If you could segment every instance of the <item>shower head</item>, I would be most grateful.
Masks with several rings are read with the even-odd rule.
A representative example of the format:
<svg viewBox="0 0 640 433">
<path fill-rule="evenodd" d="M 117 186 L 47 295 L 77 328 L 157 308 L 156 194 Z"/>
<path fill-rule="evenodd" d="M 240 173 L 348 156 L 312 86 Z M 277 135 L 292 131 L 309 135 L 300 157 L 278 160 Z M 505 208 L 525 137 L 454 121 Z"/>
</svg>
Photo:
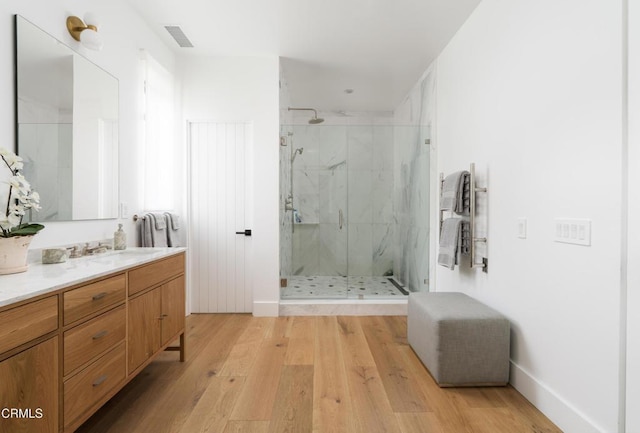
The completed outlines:
<svg viewBox="0 0 640 433">
<path fill-rule="evenodd" d="M 288 111 L 312 111 L 314 112 L 314 116 L 307 122 L 310 124 L 318 124 L 324 122 L 324 118 L 318 118 L 316 109 L 310 108 L 300 108 L 288 107 Z"/>
<path fill-rule="evenodd" d="M 295 159 L 298 154 L 302 154 L 304 149 L 305 148 L 296 148 L 292 157 L 291 162 L 293 163 Z"/>
</svg>

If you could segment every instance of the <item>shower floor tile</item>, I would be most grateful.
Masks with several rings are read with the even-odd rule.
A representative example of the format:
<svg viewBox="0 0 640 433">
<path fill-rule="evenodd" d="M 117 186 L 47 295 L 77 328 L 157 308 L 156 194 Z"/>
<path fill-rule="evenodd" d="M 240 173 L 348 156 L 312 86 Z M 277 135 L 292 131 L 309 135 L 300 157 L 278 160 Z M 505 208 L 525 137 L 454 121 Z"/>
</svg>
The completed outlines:
<svg viewBox="0 0 640 433">
<path fill-rule="evenodd" d="M 281 289 L 281 299 L 343 299 L 348 298 L 352 299 L 369 298 L 394 298 L 406 296 L 406 294 L 392 283 L 393 277 L 351 276 L 353 277 L 329 276 L 292 276 L 288 278 L 288 286 Z M 395 283 L 402 287 L 399 283 Z"/>
</svg>

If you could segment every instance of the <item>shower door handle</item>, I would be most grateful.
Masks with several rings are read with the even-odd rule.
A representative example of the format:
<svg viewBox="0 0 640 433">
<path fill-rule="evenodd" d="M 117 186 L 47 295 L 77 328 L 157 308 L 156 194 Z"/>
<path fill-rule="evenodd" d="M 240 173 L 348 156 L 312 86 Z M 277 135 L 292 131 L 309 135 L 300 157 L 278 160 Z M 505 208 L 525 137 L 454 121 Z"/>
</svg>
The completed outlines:
<svg viewBox="0 0 640 433">
<path fill-rule="evenodd" d="M 339 229 L 342 230 L 343 226 L 343 222 L 344 218 L 343 217 L 343 213 L 342 209 L 339 209 Z"/>
</svg>

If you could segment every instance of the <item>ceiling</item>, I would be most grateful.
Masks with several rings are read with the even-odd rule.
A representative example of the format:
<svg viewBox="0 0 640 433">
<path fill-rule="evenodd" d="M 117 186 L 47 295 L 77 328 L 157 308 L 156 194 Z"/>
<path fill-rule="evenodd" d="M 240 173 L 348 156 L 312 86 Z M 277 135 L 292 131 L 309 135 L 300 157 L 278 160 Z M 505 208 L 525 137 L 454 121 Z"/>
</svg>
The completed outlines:
<svg viewBox="0 0 640 433">
<path fill-rule="evenodd" d="M 196 56 L 279 56 L 283 58 L 283 70 L 290 89 L 292 105 L 313 107 L 322 110 L 357 111 L 389 111 L 396 107 L 481 0 L 203 0 L 127 0 L 141 15 L 166 43 L 182 55 Z M 195 47 L 181 49 L 164 29 L 163 25 L 179 25 Z M 353 89 L 353 93 L 347 94 L 344 89 Z"/>
</svg>

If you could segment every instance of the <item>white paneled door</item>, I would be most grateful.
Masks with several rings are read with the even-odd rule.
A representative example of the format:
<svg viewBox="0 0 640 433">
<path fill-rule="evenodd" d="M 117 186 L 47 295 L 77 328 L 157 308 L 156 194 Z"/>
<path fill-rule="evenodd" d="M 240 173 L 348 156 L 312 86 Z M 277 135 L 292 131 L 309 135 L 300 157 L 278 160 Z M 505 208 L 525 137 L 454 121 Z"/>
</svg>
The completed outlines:
<svg viewBox="0 0 640 433">
<path fill-rule="evenodd" d="M 189 239 L 191 312 L 199 313 L 252 312 L 252 295 L 248 261 L 251 240 L 245 201 L 249 194 L 250 183 L 246 181 L 247 160 L 252 142 L 252 125 L 247 123 L 190 122 L 189 127 L 190 157 L 190 234 Z"/>
</svg>

